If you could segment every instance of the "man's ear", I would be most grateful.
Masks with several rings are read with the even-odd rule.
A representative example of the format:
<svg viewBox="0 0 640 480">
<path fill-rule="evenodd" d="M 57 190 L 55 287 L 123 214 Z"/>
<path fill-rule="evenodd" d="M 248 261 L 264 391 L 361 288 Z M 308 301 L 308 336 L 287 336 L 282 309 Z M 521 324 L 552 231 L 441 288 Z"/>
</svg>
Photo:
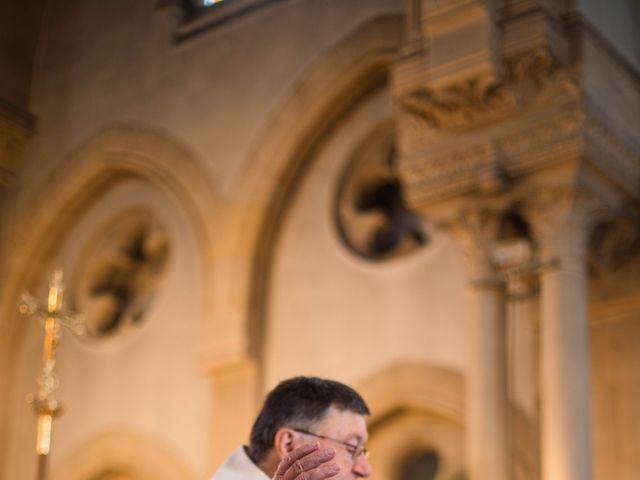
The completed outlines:
<svg viewBox="0 0 640 480">
<path fill-rule="evenodd" d="M 296 440 L 295 431 L 291 429 L 286 427 L 281 427 L 276 433 L 274 439 L 274 448 L 279 458 L 281 459 L 288 455 L 292 451 L 298 446 Z"/>
</svg>

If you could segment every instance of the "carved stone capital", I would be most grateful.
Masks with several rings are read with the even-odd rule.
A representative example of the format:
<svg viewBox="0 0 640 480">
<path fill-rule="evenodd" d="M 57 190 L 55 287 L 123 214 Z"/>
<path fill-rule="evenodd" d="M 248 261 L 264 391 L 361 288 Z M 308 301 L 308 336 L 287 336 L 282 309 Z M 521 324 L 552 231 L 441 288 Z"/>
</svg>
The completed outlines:
<svg viewBox="0 0 640 480">
<path fill-rule="evenodd" d="M 462 209 L 453 217 L 439 222 L 439 226 L 449 233 L 457 244 L 471 271 L 473 281 L 476 286 L 494 287 L 501 283 L 497 273 L 498 266 L 494 263 L 493 249 L 499 234 L 501 218 L 501 211 L 490 206 L 481 206 Z"/>
<path fill-rule="evenodd" d="M 522 201 L 523 210 L 532 228 L 536 242 L 541 254 L 543 262 L 562 263 L 565 268 L 574 262 L 584 262 L 587 244 L 590 234 L 594 227 L 611 214 L 611 207 L 601 196 L 589 190 L 577 188 L 573 186 L 557 185 L 553 186 L 538 186 L 528 190 Z"/>
</svg>

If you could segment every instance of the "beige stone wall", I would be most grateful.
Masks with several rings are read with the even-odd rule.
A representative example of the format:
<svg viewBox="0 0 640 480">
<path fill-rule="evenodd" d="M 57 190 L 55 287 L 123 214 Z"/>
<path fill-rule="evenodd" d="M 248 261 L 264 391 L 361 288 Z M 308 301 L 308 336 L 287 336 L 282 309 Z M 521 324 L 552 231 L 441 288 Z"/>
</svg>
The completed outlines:
<svg viewBox="0 0 640 480">
<path fill-rule="evenodd" d="M 325 140 L 318 149 L 286 215 L 274 254 L 266 337 L 266 383 L 268 387 L 289 376 L 301 373 L 328 376 L 354 383 L 381 370 L 387 365 L 409 360 L 464 370 L 465 332 L 465 282 L 460 258 L 449 240 L 440 233 L 434 231 L 427 246 L 404 257 L 374 263 L 352 253 L 339 237 L 334 212 L 337 191 L 344 168 L 358 146 L 376 127 L 391 118 L 392 110 L 388 93 L 383 90 L 360 103 Z"/>
<path fill-rule="evenodd" d="M 621 313 L 620 308 L 609 304 L 608 314 L 600 310 L 591 328 L 592 365 L 594 436 L 596 478 L 614 478 L 622 480 L 630 480 L 636 476 L 640 457 L 636 447 L 640 441 L 640 416 L 638 405 L 640 398 L 640 377 L 637 366 L 640 361 L 640 328 L 638 322 L 640 305 L 635 297 L 630 303 L 628 299 Z"/>
<path fill-rule="evenodd" d="M 187 143 L 220 190 L 230 197 L 246 166 L 245 162 L 258 135 L 268 128 L 267 121 L 288 95 L 303 73 L 330 48 L 367 20 L 383 14 L 400 11 L 401 1 L 369 0 L 318 2 L 287 2 L 214 29 L 184 43 L 174 44 L 178 14 L 174 10 L 158 8 L 155 1 L 77 2 L 73 0 L 57 0 L 46 10 L 41 42 L 42 49 L 34 80 L 32 106 L 40 121 L 41 132 L 24 175 L 26 182 L 38 184 L 75 149 L 107 124 L 116 123 L 142 124 L 168 131 Z"/>
</svg>

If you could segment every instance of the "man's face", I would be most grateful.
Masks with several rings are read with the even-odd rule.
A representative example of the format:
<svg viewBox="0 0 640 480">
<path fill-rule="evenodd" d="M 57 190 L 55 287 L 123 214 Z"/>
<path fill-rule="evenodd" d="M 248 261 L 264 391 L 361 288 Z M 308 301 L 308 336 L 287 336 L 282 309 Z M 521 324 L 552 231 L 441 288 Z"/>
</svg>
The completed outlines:
<svg viewBox="0 0 640 480">
<path fill-rule="evenodd" d="M 372 470 L 369 461 L 362 452 L 362 448 L 365 444 L 368 438 L 367 426 L 363 416 L 354 412 L 331 407 L 324 418 L 308 429 L 311 433 L 328 438 L 315 438 L 323 448 L 333 447 L 337 453 L 332 461 L 340 465 L 340 472 L 332 479 L 339 480 L 351 480 L 357 478 L 369 478 Z M 309 435 L 301 434 L 305 443 L 310 440 Z M 357 457 L 353 456 L 353 451 L 357 451 Z M 344 445 L 341 442 L 351 446 Z"/>
</svg>

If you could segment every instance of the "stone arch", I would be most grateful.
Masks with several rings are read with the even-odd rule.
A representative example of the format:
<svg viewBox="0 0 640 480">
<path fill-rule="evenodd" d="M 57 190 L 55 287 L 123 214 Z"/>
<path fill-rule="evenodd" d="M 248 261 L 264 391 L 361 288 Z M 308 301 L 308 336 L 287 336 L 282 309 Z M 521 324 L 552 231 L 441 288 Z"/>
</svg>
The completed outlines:
<svg viewBox="0 0 640 480">
<path fill-rule="evenodd" d="M 266 126 L 264 135 L 254 145 L 234 203 L 238 209 L 231 217 L 236 223 L 233 228 L 237 235 L 229 237 L 225 250 L 232 261 L 229 265 L 229 286 L 235 291 L 242 291 L 245 284 L 250 287 L 232 310 L 242 317 L 236 324 L 243 325 L 248 335 L 246 350 L 250 358 L 258 359 L 262 357 L 262 337 L 268 293 L 268 278 L 272 253 L 286 208 L 307 168 L 313 153 L 328 132 L 363 98 L 385 86 L 390 66 L 396 55 L 402 36 L 402 15 L 380 16 L 366 22 L 332 48 L 309 69 L 288 98 Z"/>
<path fill-rule="evenodd" d="M 70 455 L 52 468 L 52 480 L 101 480 L 105 479 L 148 480 L 195 480 L 196 476 L 174 453 L 165 446 L 142 434 L 136 432 L 124 430 L 109 430 L 101 433 L 85 442 Z"/>
<path fill-rule="evenodd" d="M 429 449 L 439 446 L 433 443 L 433 437 L 441 436 L 440 447 L 444 448 L 444 470 L 436 478 L 456 478 L 462 471 L 463 462 L 464 408 L 464 383 L 462 374 L 454 370 L 427 364 L 406 362 L 392 365 L 360 382 L 356 387 L 366 400 L 372 412 L 369 424 L 371 450 L 375 450 L 377 437 L 383 437 L 384 455 L 375 451 L 372 460 L 375 464 L 376 456 L 381 465 L 373 465 L 382 477 L 393 478 L 393 472 L 399 471 L 403 457 L 408 457 L 423 449 Z M 419 430 L 424 429 L 421 422 L 434 430 L 431 434 L 425 434 Z"/>
<path fill-rule="evenodd" d="M 214 418 L 214 431 L 225 432 L 222 439 L 219 435 L 212 442 L 211 454 L 214 464 L 218 464 L 244 437 L 251 425 L 264 384 L 262 373 L 262 336 L 265 317 L 270 260 L 287 203 L 304 173 L 314 150 L 331 128 L 360 100 L 384 85 L 391 64 L 401 43 L 404 17 L 398 14 L 373 18 L 354 30 L 316 61 L 300 78 L 288 97 L 265 125 L 263 133 L 252 146 L 250 155 L 225 215 L 227 235 L 216 240 L 220 261 L 216 265 L 218 275 L 226 280 L 218 284 L 213 292 L 215 329 L 223 334 L 209 344 L 203 364 L 212 374 L 213 387 L 218 404 L 227 410 L 227 415 Z"/>
<path fill-rule="evenodd" d="M 216 218 L 219 206 L 218 200 L 211 185 L 192 154 L 177 140 L 161 132 L 142 126 L 119 125 L 106 128 L 98 133 L 74 153 L 58 171 L 30 200 L 20 215 L 21 220 L 12 233 L 5 252 L 6 264 L 0 294 L 0 318 L 5 319 L 0 325 L 0 378 L 10 378 L 12 362 L 23 330 L 16 307 L 21 291 L 31 289 L 43 282 L 41 268 L 51 257 L 56 245 L 64 239 L 66 231 L 75 223 L 92 201 L 122 179 L 134 177 L 141 178 L 170 195 L 182 209 L 192 227 L 204 266 L 204 291 L 210 290 L 213 282 L 210 265 L 215 262 L 211 239 L 213 230 L 211 219 Z M 0 430 L 0 448 L 6 443 L 7 396 L 9 382 L 3 382 L 0 388 L 0 421 L 4 424 Z M 204 319 L 211 309 L 205 294 Z M 207 325 L 203 320 L 201 327 L 206 337 Z"/>
<path fill-rule="evenodd" d="M 392 365 L 360 382 L 357 389 L 363 395 L 373 413 L 369 421 L 369 427 L 373 430 L 390 415 L 399 408 L 422 410 L 426 410 L 460 425 L 464 425 L 464 389 L 462 373 L 442 367 L 420 363 L 403 362 Z"/>
</svg>

